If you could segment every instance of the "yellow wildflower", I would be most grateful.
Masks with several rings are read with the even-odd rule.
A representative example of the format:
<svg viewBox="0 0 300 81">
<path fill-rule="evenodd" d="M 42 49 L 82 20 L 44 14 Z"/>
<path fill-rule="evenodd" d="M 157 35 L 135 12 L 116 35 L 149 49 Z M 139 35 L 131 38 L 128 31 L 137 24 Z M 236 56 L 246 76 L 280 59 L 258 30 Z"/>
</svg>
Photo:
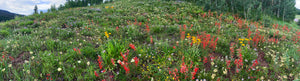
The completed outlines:
<svg viewBox="0 0 300 81">
<path fill-rule="evenodd" d="M 196 44 L 200 44 L 201 43 L 201 39 L 197 39 L 198 43 Z"/>
<path fill-rule="evenodd" d="M 111 6 L 111 8 L 114 8 L 114 6 Z"/>
<path fill-rule="evenodd" d="M 110 7 L 109 6 L 105 6 L 106 9 Z"/>
<path fill-rule="evenodd" d="M 246 41 L 249 41 L 249 39 L 245 38 Z"/>
<path fill-rule="evenodd" d="M 108 38 L 109 38 L 109 34 L 112 34 L 110 33 L 105 32 L 105 36 Z"/>
<path fill-rule="evenodd" d="M 197 41 L 195 36 L 192 36 L 192 39 L 193 43 L 196 43 Z"/>
<path fill-rule="evenodd" d="M 189 38 L 191 37 L 189 33 L 188 32 L 186 37 Z"/>
<path fill-rule="evenodd" d="M 242 44 L 242 46 L 245 46 L 245 44 Z"/>
</svg>

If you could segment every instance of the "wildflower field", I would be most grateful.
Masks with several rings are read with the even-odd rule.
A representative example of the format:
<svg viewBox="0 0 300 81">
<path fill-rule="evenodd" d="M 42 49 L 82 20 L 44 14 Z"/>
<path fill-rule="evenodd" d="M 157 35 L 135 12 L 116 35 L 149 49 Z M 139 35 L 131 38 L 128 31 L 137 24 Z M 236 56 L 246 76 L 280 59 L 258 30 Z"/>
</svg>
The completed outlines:
<svg viewBox="0 0 300 81">
<path fill-rule="evenodd" d="M 208 81 L 238 81 L 242 80 L 249 81 L 275 81 L 279 80 L 286 81 L 300 81 L 300 33 L 299 28 L 274 22 L 270 23 L 264 23 L 260 21 L 250 21 L 229 13 L 220 13 L 208 11 L 203 11 L 202 6 L 196 6 L 192 3 L 171 1 L 159 1 L 123 0 L 115 2 L 87 7 L 72 8 L 55 12 L 40 14 L 17 18 L 9 21 L 0 23 L 0 79 L 6 81 L 10 80 L 15 81 L 46 81 L 50 80 L 61 81 L 71 81 L 75 80 L 82 81 L 131 81 L 180 81 L 199 81 L 203 80 Z"/>
</svg>

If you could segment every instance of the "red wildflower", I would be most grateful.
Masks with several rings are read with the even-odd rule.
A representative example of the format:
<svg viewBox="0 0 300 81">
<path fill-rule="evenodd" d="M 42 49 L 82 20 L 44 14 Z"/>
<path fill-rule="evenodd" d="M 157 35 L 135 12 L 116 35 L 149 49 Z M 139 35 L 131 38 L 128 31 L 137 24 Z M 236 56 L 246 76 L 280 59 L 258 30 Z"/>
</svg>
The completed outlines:
<svg viewBox="0 0 300 81">
<path fill-rule="evenodd" d="M 181 40 L 184 40 L 185 38 L 185 31 L 182 31 L 181 34 Z"/>
<path fill-rule="evenodd" d="M 135 20 L 134 25 L 138 24 L 137 23 L 136 17 Z"/>
<path fill-rule="evenodd" d="M 115 64 L 113 57 L 112 59 L 111 57 L 111 62 L 114 66 Z"/>
<path fill-rule="evenodd" d="M 102 57 L 98 56 L 98 60 L 99 68 L 102 69 L 102 63 L 101 58 Z"/>
<path fill-rule="evenodd" d="M 77 49 L 78 53 L 81 54 L 81 53 L 80 49 Z"/>
<path fill-rule="evenodd" d="M 204 57 L 204 61 L 203 59 L 204 64 L 206 64 L 208 60 L 207 57 Z"/>
<path fill-rule="evenodd" d="M 147 23 L 146 26 L 146 30 L 149 34 L 150 31 L 150 29 Z"/>
<path fill-rule="evenodd" d="M 187 68 L 186 65 L 182 65 L 184 66 L 181 66 L 180 72 L 183 73 L 187 72 Z"/>
<path fill-rule="evenodd" d="M 174 47 L 173 45 L 173 49 L 176 49 L 175 45 Z"/>
<path fill-rule="evenodd" d="M 130 46 L 132 50 L 133 49 L 135 52 L 136 50 L 136 49 L 134 45 L 133 44 L 129 44 L 129 48 Z"/>
<path fill-rule="evenodd" d="M 137 67 L 139 60 L 137 57 L 134 57 L 135 64 Z"/>
<path fill-rule="evenodd" d="M 120 30 L 119 29 L 118 25 L 116 28 L 116 31 Z"/>
<path fill-rule="evenodd" d="M 153 39 L 151 35 L 150 38 L 150 43 L 153 43 Z"/>
<path fill-rule="evenodd" d="M 230 67 L 229 66 L 231 61 L 229 60 L 227 60 L 226 63 L 228 69 L 230 69 Z"/>
<path fill-rule="evenodd" d="M 128 61 L 125 53 L 123 56 L 122 52 L 120 53 L 123 59 L 123 60 Z"/>
<path fill-rule="evenodd" d="M 191 24 L 190 29 L 193 27 L 193 24 Z"/>
<path fill-rule="evenodd" d="M 95 70 L 94 72 L 95 76 L 98 77 L 100 76 L 98 74 Z"/>
<path fill-rule="evenodd" d="M 197 72 L 197 71 L 200 69 L 196 67 L 195 69 L 194 67 L 194 72 L 192 72 L 192 80 L 196 79 L 195 78 L 195 76 Z"/>
<path fill-rule="evenodd" d="M 183 28 L 184 26 L 184 30 L 186 30 L 186 26 L 187 27 L 184 23 Z"/>
<path fill-rule="evenodd" d="M 126 74 L 128 74 L 130 70 L 128 67 L 124 66 L 124 70 L 126 71 Z"/>
<path fill-rule="evenodd" d="M 47 77 L 46 78 L 48 81 L 50 74 L 46 74 Z"/>
<path fill-rule="evenodd" d="M 76 48 L 73 48 L 74 51 L 77 51 Z"/>
<path fill-rule="evenodd" d="M 15 59 L 13 57 L 9 56 L 10 60 L 13 61 Z"/>
</svg>

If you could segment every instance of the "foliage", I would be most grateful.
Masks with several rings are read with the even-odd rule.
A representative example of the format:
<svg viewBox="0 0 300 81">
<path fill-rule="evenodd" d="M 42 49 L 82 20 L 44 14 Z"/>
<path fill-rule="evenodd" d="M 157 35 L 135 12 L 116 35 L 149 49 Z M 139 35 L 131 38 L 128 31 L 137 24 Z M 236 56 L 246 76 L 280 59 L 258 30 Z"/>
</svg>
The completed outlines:
<svg viewBox="0 0 300 81">
<path fill-rule="evenodd" d="M 295 23 L 288 23 L 267 15 L 259 16 L 262 20 L 257 21 L 244 19 L 223 10 L 216 10 L 222 7 L 227 0 L 217 0 L 223 3 L 215 2 L 202 6 L 198 6 L 191 2 L 195 0 L 189 0 L 190 2 L 180 1 L 140 0 L 123 0 L 112 3 L 65 9 L 41 14 L 37 14 L 24 17 L 20 17 L 14 20 L 0 23 L 0 36 L 5 36 L 0 38 L 0 78 L 6 81 L 10 80 L 15 81 L 23 80 L 27 81 L 62 80 L 96 81 L 101 80 L 116 81 L 136 81 L 187 80 L 232 81 L 239 80 L 268 80 L 272 81 L 281 80 L 299 80 L 300 72 L 299 59 L 300 49 L 299 40 L 300 33 Z M 246 15 L 251 18 L 253 14 L 249 13 L 256 7 L 238 1 L 234 4 L 241 3 L 236 9 L 243 9 L 242 5 L 246 5 L 252 9 Z M 204 7 L 209 8 L 217 8 L 213 11 L 206 11 Z M 210 6 L 216 4 L 221 6 L 216 7 Z M 235 13 L 244 13 L 243 10 Z M 255 4 L 254 2 L 249 1 L 247 2 Z"/>
</svg>

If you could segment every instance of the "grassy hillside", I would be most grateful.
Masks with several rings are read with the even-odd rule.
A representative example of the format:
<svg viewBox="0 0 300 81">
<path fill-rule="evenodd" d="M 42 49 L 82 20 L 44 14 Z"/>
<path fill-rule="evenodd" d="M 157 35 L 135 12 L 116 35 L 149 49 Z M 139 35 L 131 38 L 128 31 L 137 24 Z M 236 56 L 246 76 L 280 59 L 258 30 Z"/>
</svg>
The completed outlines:
<svg viewBox="0 0 300 81">
<path fill-rule="evenodd" d="M 259 21 L 253 22 L 234 16 L 229 13 L 204 12 L 202 8 L 191 3 L 184 2 L 142 1 L 123 0 L 116 2 L 88 7 L 83 7 L 68 9 L 60 11 L 17 18 L 0 24 L 0 53 L 1 57 L 0 66 L 0 78 L 7 80 L 78 80 L 82 81 L 87 80 L 115 80 L 119 81 L 134 80 L 146 81 L 151 80 L 222 80 L 226 81 L 231 80 L 299 80 L 300 76 L 300 65 L 299 46 L 300 32 L 296 29 L 283 24 L 271 23 L 266 24 Z"/>
<path fill-rule="evenodd" d="M 24 16 L 22 15 L 21 15 L 9 12 L 4 10 L 0 10 L 0 22 L 3 22 L 8 20 L 13 19 L 17 16 Z"/>
</svg>

